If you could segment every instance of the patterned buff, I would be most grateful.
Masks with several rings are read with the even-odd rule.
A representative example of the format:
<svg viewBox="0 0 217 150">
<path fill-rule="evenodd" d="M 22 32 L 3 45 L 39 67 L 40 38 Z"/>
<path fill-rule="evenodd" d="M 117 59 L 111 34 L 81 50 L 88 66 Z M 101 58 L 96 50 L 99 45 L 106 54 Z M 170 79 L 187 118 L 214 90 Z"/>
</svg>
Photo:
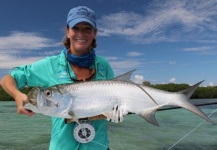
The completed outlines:
<svg viewBox="0 0 217 150">
<path fill-rule="evenodd" d="M 79 56 L 77 56 L 71 53 L 67 52 L 67 50 L 65 47 L 64 52 L 64 53 L 68 61 L 72 64 L 80 67 L 87 68 L 91 68 L 94 62 L 94 61 L 96 54 L 95 56 L 95 51 L 93 48 L 92 51 L 86 54 Z"/>
</svg>

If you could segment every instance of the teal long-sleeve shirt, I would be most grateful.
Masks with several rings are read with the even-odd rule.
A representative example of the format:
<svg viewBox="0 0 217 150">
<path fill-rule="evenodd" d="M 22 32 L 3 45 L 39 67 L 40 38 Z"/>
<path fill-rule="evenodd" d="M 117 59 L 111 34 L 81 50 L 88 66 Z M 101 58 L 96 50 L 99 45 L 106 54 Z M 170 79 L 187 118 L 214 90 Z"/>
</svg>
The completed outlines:
<svg viewBox="0 0 217 150">
<path fill-rule="evenodd" d="M 77 79 L 71 67 L 67 67 L 68 63 L 65 58 L 63 51 L 59 55 L 48 57 L 38 61 L 30 65 L 27 65 L 16 67 L 10 71 L 11 76 L 15 79 L 18 88 L 20 89 L 26 86 L 33 87 L 37 86 L 45 88 L 58 84 L 73 83 L 72 78 Z M 90 121 L 91 125 L 95 128 L 96 133 L 95 137 L 92 142 L 84 144 L 77 142 L 74 138 L 73 134 L 75 123 L 65 124 L 65 119 L 52 117 L 52 123 L 51 138 L 50 143 L 49 150 L 101 150 L 107 150 L 108 144 L 108 140 L 106 124 L 106 120 L 102 120 Z M 94 80 L 106 80 L 114 78 L 113 70 L 111 68 L 107 60 L 100 56 L 96 56 L 94 65 L 96 72 Z"/>
</svg>

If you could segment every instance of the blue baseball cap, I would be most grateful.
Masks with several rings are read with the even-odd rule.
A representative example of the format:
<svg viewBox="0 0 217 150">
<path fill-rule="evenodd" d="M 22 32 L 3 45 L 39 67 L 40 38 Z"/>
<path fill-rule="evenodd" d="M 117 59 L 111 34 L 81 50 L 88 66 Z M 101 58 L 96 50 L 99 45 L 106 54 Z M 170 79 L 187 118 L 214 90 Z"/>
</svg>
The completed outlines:
<svg viewBox="0 0 217 150">
<path fill-rule="evenodd" d="M 67 24 L 68 24 L 70 28 L 72 28 L 77 24 L 81 22 L 86 22 L 90 24 L 93 28 L 96 28 L 96 20 L 94 11 L 89 8 L 85 6 L 80 6 L 73 8 L 69 11 L 67 19 Z"/>
</svg>

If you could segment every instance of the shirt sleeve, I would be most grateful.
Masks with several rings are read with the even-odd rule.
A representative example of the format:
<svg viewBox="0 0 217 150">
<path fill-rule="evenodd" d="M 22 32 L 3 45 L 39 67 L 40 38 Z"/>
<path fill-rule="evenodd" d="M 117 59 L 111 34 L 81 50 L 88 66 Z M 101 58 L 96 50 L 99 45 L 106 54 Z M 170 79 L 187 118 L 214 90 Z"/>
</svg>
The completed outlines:
<svg viewBox="0 0 217 150">
<path fill-rule="evenodd" d="M 37 86 L 42 87 L 48 86 L 48 84 L 49 84 L 47 80 L 49 76 L 50 70 L 49 59 L 45 58 L 45 59 L 40 60 L 30 65 L 25 65 L 13 68 L 10 72 L 10 74 L 15 80 L 18 88 L 20 89 L 24 87 L 25 86 L 29 86 L 29 87 L 33 86 Z"/>
</svg>

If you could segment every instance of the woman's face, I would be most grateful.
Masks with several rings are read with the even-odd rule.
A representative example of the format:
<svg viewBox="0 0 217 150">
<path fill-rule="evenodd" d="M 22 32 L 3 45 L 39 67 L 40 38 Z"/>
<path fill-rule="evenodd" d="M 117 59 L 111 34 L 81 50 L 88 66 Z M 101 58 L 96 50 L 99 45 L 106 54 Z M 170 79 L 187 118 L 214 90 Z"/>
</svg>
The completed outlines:
<svg viewBox="0 0 217 150">
<path fill-rule="evenodd" d="M 93 39 L 95 39 L 97 31 L 89 24 L 84 22 L 77 24 L 72 28 L 67 28 L 67 36 L 70 40 L 70 47 L 71 53 L 72 53 L 78 56 L 87 53 L 89 51 L 89 47 L 91 46 Z"/>
</svg>

